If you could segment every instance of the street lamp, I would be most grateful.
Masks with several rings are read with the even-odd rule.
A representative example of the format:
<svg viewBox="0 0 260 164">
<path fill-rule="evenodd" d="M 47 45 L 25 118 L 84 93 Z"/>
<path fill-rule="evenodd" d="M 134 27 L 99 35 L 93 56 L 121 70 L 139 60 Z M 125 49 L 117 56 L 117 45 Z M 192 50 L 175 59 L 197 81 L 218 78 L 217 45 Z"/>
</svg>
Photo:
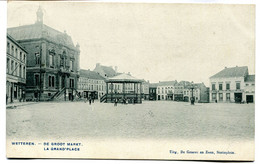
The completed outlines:
<svg viewBox="0 0 260 164">
<path fill-rule="evenodd" d="M 191 103 L 191 105 L 194 105 L 195 100 L 193 94 L 194 87 L 194 83 L 192 81 L 191 85 L 190 90 L 191 88 L 192 95 L 190 99 Z"/>
</svg>

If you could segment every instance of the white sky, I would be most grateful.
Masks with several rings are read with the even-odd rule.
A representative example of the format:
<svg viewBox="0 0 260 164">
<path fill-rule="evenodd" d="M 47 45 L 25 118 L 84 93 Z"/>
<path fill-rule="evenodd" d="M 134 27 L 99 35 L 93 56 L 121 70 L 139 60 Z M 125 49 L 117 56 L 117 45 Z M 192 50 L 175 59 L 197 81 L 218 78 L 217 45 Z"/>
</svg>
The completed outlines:
<svg viewBox="0 0 260 164">
<path fill-rule="evenodd" d="M 255 60 L 255 20 L 254 16 L 255 12 L 254 6 L 250 5 L 210 5 L 168 4 L 114 4 L 94 3 L 36 2 L 9 2 L 8 5 L 7 26 L 10 27 L 28 24 L 33 24 L 36 20 L 36 12 L 40 4 L 44 10 L 44 24 L 60 31 L 66 30 L 67 34 L 71 36 L 75 45 L 77 42 L 81 45 L 80 67 L 84 69 L 94 69 L 96 63 L 109 66 L 118 66 L 118 71 L 123 72 L 131 72 L 133 76 L 154 82 L 169 80 L 203 82 L 208 86 L 209 81 L 209 77 L 222 70 L 225 66 L 230 67 L 237 66 L 249 66 L 249 74 L 254 74 Z"/>
</svg>

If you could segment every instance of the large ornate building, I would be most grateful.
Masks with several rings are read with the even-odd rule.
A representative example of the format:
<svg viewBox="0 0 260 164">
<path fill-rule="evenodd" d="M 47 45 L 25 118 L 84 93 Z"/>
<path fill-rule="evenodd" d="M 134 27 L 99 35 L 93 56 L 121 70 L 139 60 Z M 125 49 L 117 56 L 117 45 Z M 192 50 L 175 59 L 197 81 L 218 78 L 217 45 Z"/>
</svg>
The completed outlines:
<svg viewBox="0 0 260 164">
<path fill-rule="evenodd" d="M 79 77 L 79 64 L 80 48 L 78 44 L 75 47 L 70 36 L 65 32 L 61 32 L 54 29 L 48 26 L 43 23 L 43 13 L 40 6 L 36 14 L 37 16 L 37 20 L 35 24 L 21 26 L 17 27 L 9 28 L 7 32 L 20 44 L 26 49 L 28 53 L 27 61 L 27 71 L 26 75 L 27 79 L 26 84 L 26 99 L 50 100 L 56 98 L 61 97 L 65 99 L 73 99 L 76 93 L 77 82 Z"/>
<path fill-rule="evenodd" d="M 26 75 L 26 63 L 27 51 L 9 35 L 7 33 L 7 44 L 6 53 L 7 57 L 6 64 L 6 103 L 11 103 L 17 101 L 24 101 L 25 99 L 25 95 Z"/>
</svg>

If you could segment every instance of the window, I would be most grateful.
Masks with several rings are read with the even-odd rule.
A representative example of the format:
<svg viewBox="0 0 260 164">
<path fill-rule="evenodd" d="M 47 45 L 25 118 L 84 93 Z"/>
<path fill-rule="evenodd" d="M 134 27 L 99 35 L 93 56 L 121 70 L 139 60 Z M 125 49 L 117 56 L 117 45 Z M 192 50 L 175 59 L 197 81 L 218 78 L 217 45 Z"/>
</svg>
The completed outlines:
<svg viewBox="0 0 260 164">
<path fill-rule="evenodd" d="M 230 93 L 226 93 L 226 100 L 230 100 Z"/>
<path fill-rule="evenodd" d="M 61 58 L 60 66 L 63 67 L 65 64 L 64 65 L 65 59 L 63 58 Z"/>
<path fill-rule="evenodd" d="M 24 79 L 26 74 L 25 71 L 25 65 L 23 68 L 23 77 Z"/>
<path fill-rule="evenodd" d="M 215 84 L 212 84 L 212 90 L 215 90 Z"/>
<path fill-rule="evenodd" d="M 34 77 L 35 81 L 33 82 L 35 82 L 35 86 L 38 86 L 39 84 L 39 74 L 35 74 L 35 79 Z"/>
<path fill-rule="evenodd" d="M 49 63 L 52 68 L 54 65 L 54 58 L 52 54 L 50 54 L 49 57 Z"/>
<path fill-rule="evenodd" d="M 73 71 L 73 64 L 74 64 L 72 60 L 70 62 L 70 70 Z"/>
<path fill-rule="evenodd" d="M 18 57 L 18 51 L 16 47 L 15 52 L 15 57 L 19 58 Z"/>
<path fill-rule="evenodd" d="M 35 64 L 38 65 L 40 64 L 40 55 L 41 54 L 37 53 L 35 55 Z"/>
<path fill-rule="evenodd" d="M 240 88 L 240 83 L 236 83 L 236 89 L 239 90 Z"/>
<path fill-rule="evenodd" d="M 14 61 L 11 61 L 11 75 L 13 73 L 14 67 Z"/>
<path fill-rule="evenodd" d="M 14 55 L 14 48 L 12 44 L 11 51 L 11 55 Z"/>
<path fill-rule="evenodd" d="M 9 73 L 10 64 L 10 60 L 11 59 L 7 58 L 7 62 L 6 67 L 7 65 L 6 72 Z"/>
<path fill-rule="evenodd" d="M 54 87 L 54 84 L 55 80 L 54 76 L 49 76 L 49 87 Z"/>
<path fill-rule="evenodd" d="M 212 100 L 216 100 L 216 93 L 212 93 Z"/>
<path fill-rule="evenodd" d="M 226 90 L 230 90 L 230 84 L 228 82 L 226 85 Z"/>
<path fill-rule="evenodd" d="M 20 58 L 19 58 L 21 62 L 22 60 L 22 52 L 20 52 Z"/>
<path fill-rule="evenodd" d="M 14 67 L 15 71 L 14 69 L 14 75 L 18 76 L 17 75 L 17 69 L 18 65 L 17 67 L 17 62 L 15 62 L 15 69 Z"/>
<path fill-rule="evenodd" d="M 222 90 L 222 84 L 219 84 L 219 90 Z"/>
<path fill-rule="evenodd" d="M 11 43 L 7 42 L 7 53 L 11 54 L 10 53 L 10 44 Z"/>
<path fill-rule="evenodd" d="M 74 79 L 70 79 L 70 88 L 74 88 Z"/>
<path fill-rule="evenodd" d="M 22 65 L 20 65 L 19 68 L 19 76 L 22 77 Z"/>
<path fill-rule="evenodd" d="M 219 93 L 219 101 L 223 101 L 223 93 Z"/>
</svg>

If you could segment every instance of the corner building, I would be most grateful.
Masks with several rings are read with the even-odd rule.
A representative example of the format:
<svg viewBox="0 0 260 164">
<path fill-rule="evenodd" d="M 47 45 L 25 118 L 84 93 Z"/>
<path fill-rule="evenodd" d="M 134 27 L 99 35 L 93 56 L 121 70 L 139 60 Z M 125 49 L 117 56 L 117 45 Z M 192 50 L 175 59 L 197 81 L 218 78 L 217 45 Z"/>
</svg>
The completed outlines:
<svg viewBox="0 0 260 164">
<path fill-rule="evenodd" d="M 54 29 L 44 24 L 43 23 L 43 13 L 40 6 L 36 14 L 37 16 L 37 20 L 35 24 L 20 26 L 18 27 L 8 28 L 7 32 L 21 45 L 26 49 L 28 53 L 27 57 L 26 88 L 26 100 L 52 100 L 56 98 L 67 100 L 72 99 L 76 96 L 77 90 L 77 83 L 79 76 L 79 66 L 80 48 L 78 44 L 75 47 L 70 36 L 65 32 L 61 32 Z"/>
<path fill-rule="evenodd" d="M 243 66 L 241 67 L 235 66 L 237 67 L 226 68 L 214 75 L 210 77 L 210 101 L 213 102 L 234 102 L 238 103 L 245 102 L 254 102 L 254 93 L 255 89 L 254 84 L 255 76 L 253 75 L 249 75 L 247 66 Z"/>
<path fill-rule="evenodd" d="M 26 63 L 27 51 L 9 35 L 7 33 L 7 37 L 6 60 L 6 103 L 11 103 L 19 101 L 25 101 L 25 96 L 26 76 Z"/>
</svg>

